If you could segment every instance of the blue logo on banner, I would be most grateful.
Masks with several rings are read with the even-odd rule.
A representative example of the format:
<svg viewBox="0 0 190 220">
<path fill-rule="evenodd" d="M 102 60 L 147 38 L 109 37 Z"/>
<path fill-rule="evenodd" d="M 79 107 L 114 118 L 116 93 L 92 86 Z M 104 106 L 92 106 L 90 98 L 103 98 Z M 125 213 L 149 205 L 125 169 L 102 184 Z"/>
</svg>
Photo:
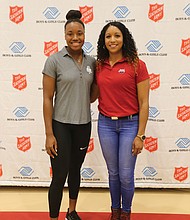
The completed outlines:
<svg viewBox="0 0 190 220">
<path fill-rule="evenodd" d="M 43 13 L 46 18 L 49 19 L 56 19 L 60 14 L 59 10 L 55 7 L 47 7 Z"/>
<path fill-rule="evenodd" d="M 174 143 L 180 148 L 188 148 L 190 145 L 190 139 L 186 138 L 180 138 Z"/>
<path fill-rule="evenodd" d="M 94 49 L 93 45 L 89 42 L 85 42 L 82 48 L 86 54 L 88 54 Z"/>
<path fill-rule="evenodd" d="M 31 176 L 34 171 L 33 172 L 32 168 L 23 166 L 23 168 L 22 166 L 19 170 L 19 173 L 23 176 Z"/>
<path fill-rule="evenodd" d="M 189 16 L 190 16 L 190 3 L 183 9 L 186 15 Z"/>
<path fill-rule="evenodd" d="M 13 53 L 23 53 L 26 48 L 24 44 L 21 42 L 13 42 L 9 47 Z"/>
<path fill-rule="evenodd" d="M 151 176 L 152 177 L 156 175 L 157 173 L 157 171 L 152 167 L 145 167 L 142 172 L 145 176 Z"/>
<path fill-rule="evenodd" d="M 149 110 L 149 117 L 154 118 L 156 118 L 160 113 L 156 107 L 150 107 Z"/>
<path fill-rule="evenodd" d="M 118 18 L 126 18 L 130 12 L 128 8 L 125 6 L 119 6 L 111 13 L 114 13 L 115 17 Z"/>
<path fill-rule="evenodd" d="M 84 178 L 88 179 L 92 178 L 92 175 L 93 177 L 95 173 L 93 169 L 89 168 L 83 168 L 81 171 L 81 176 Z"/>
<path fill-rule="evenodd" d="M 25 107 L 18 107 L 12 112 L 18 117 L 26 117 L 29 113 L 28 109 Z"/>
<path fill-rule="evenodd" d="M 190 85 L 190 74 L 184 74 L 178 79 L 182 85 Z"/>
<path fill-rule="evenodd" d="M 157 40 L 151 40 L 144 46 L 146 46 L 149 52 L 157 52 L 163 47 L 159 41 Z"/>
</svg>

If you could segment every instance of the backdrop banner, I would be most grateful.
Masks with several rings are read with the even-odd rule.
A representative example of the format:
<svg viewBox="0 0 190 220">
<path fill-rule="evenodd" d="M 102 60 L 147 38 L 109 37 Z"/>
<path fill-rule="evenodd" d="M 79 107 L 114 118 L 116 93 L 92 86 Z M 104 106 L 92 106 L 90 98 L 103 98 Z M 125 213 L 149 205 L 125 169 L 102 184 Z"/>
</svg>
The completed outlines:
<svg viewBox="0 0 190 220">
<path fill-rule="evenodd" d="M 149 116 L 143 152 L 138 156 L 135 174 L 135 187 L 174 188 L 190 188 L 190 182 L 190 99 L 190 0 L 169 1 L 163 0 L 155 1 L 97 0 L 45 0 L 37 1 L 29 0 L 25 1 L 17 0 L 1 0 L 0 7 L 0 125 L 0 186 L 49 186 L 52 174 L 49 157 L 45 151 L 45 135 L 42 110 L 42 71 L 46 58 L 61 49 L 66 44 L 64 38 L 64 25 L 66 21 L 65 15 L 71 9 L 77 9 L 81 11 L 83 21 L 86 27 L 86 36 L 83 48 L 86 53 L 96 58 L 98 37 L 103 26 L 110 21 L 120 21 L 128 27 L 134 37 L 138 50 L 139 56 L 147 65 L 150 77 L 150 101 Z M 93 129 L 87 155 L 81 170 L 82 187 L 108 187 L 108 174 L 101 150 L 97 133 L 98 103 L 97 100 L 91 107 Z"/>
</svg>

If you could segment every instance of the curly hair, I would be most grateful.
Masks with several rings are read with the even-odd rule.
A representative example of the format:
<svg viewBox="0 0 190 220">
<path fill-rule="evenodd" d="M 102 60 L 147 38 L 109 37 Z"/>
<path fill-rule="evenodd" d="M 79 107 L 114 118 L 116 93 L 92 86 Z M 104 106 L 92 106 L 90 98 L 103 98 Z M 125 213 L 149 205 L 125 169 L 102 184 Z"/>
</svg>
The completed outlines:
<svg viewBox="0 0 190 220">
<path fill-rule="evenodd" d="M 97 48 L 97 60 L 99 64 L 103 64 L 105 60 L 109 58 L 109 52 L 105 45 L 105 34 L 107 30 L 110 26 L 114 26 L 118 28 L 121 32 L 123 36 L 123 40 L 122 53 L 123 57 L 126 58 L 127 62 L 128 62 L 135 65 L 136 66 L 138 62 L 139 58 L 138 57 L 137 50 L 134 39 L 133 38 L 131 34 L 124 24 L 120 23 L 122 22 L 117 22 L 115 21 L 109 23 L 104 26 L 99 36 Z"/>
</svg>

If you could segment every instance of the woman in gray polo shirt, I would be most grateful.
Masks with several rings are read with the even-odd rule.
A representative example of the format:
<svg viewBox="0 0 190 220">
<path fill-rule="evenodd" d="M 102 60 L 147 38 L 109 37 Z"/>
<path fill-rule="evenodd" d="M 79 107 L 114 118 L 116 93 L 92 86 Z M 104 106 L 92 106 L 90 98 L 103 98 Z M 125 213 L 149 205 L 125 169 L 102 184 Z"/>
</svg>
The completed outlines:
<svg viewBox="0 0 190 220">
<path fill-rule="evenodd" d="M 69 207 L 66 216 L 66 220 L 79 220 L 81 219 L 75 210 L 80 184 L 80 170 L 86 154 L 90 138 L 91 130 L 90 97 L 90 91 L 92 82 L 94 77 L 95 65 L 95 59 L 83 53 L 82 47 L 85 39 L 85 28 L 83 23 L 80 19 L 81 15 L 80 11 L 72 10 L 66 14 L 67 21 L 65 25 L 65 38 L 67 45 L 60 51 L 52 55 L 46 60 L 43 71 L 43 111 L 46 136 L 46 142 L 45 144 L 46 150 L 50 157 L 53 174 L 52 181 L 50 186 L 48 195 L 49 201 L 50 219 L 58 220 L 62 196 L 63 188 L 68 176 L 69 200 Z"/>
</svg>

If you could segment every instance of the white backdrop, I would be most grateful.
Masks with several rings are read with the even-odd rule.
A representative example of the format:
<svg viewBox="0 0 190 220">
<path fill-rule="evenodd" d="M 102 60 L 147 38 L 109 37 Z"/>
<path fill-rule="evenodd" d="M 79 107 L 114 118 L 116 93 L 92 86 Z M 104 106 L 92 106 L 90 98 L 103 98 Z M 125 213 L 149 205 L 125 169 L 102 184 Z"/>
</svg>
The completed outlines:
<svg viewBox="0 0 190 220">
<path fill-rule="evenodd" d="M 45 60 L 51 54 L 59 50 L 65 45 L 63 27 L 66 20 L 65 15 L 69 9 L 80 9 L 83 15 L 83 20 L 86 25 L 86 41 L 84 47 L 86 53 L 96 57 L 97 39 L 101 29 L 107 22 L 115 20 L 123 22 L 132 33 L 136 42 L 140 58 L 146 62 L 150 76 L 151 82 L 149 118 L 146 135 L 145 148 L 138 158 L 135 175 L 136 187 L 146 187 L 185 188 L 190 187 L 189 169 L 190 165 L 190 33 L 190 1 L 184 0 L 173 1 L 169 0 L 161 1 L 135 0 L 131 1 L 123 0 L 93 0 L 43 0 L 39 1 L 29 0 L 25 1 L 17 0 L 0 0 L 0 7 L 0 116 L 0 185 L 37 186 L 49 186 L 51 178 L 51 171 L 49 159 L 44 149 L 44 129 L 42 113 L 42 71 Z M 97 124 L 97 102 L 92 104 L 93 130 L 89 150 L 84 164 L 81 171 L 82 181 L 82 186 L 91 187 L 107 187 L 107 172 L 100 148 L 96 130 Z"/>
</svg>

